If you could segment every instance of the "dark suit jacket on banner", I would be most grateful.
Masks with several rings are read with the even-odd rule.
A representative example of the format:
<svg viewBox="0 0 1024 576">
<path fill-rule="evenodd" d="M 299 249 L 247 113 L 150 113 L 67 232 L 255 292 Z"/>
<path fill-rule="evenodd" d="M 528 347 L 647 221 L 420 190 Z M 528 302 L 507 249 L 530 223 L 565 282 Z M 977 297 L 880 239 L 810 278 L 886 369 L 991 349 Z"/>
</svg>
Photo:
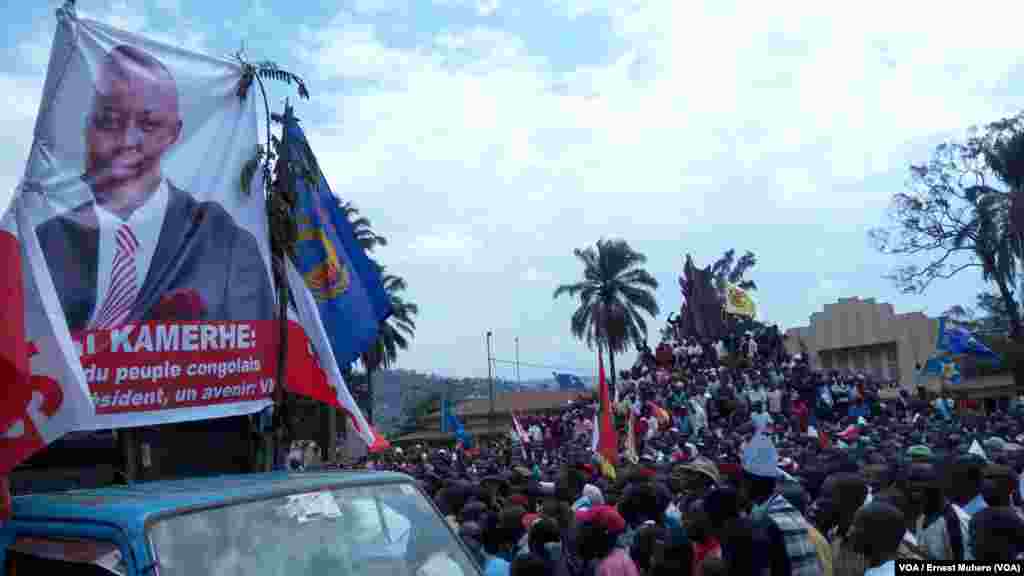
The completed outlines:
<svg viewBox="0 0 1024 576">
<path fill-rule="evenodd" d="M 212 202 L 199 203 L 188 193 L 168 183 L 169 198 L 158 242 L 148 272 L 128 321 L 154 320 L 154 308 L 165 294 L 177 290 L 193 290 L 202 298 L 206 311 L 199 317 L 174 317 L 180 320 L 221 320 L 244 321 L 273 319 L 274 299 L 268 275 L 255 238 L 250 232 L 236 225 L 232 217 L 219 204 Z M 67 213 L 48 220 L 36 228 L 69 328 L 72 332 L 85 329 L 97 304 L 97 264 L 99 244 L 98 218 L 92 202 L 88 202 Z"/>
</svg>

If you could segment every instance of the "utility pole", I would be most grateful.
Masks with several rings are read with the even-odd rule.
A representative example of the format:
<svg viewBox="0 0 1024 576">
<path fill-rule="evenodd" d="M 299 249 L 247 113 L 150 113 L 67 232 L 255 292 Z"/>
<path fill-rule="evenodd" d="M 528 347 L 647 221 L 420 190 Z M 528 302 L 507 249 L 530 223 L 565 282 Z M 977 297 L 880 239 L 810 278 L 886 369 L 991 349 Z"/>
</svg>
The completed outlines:
<svg viewBox="0 0 1024 576">
<path fill-rule="evenodd" d="M 522 392 L 521 385 L 520 373 L 519 360 L 519 338 L 515 336 L 515 373 L 517 381 L 517 388 Z"/>
<path fill-rule="evenodd" d="M 491 347 L 492 331 L 486 332 L 487 363 L 489 386 L 489 427 L 492 434 L 494 433 L 495 415 L 495 384 L 492 369 L 492 360 Z"/>
</svg>

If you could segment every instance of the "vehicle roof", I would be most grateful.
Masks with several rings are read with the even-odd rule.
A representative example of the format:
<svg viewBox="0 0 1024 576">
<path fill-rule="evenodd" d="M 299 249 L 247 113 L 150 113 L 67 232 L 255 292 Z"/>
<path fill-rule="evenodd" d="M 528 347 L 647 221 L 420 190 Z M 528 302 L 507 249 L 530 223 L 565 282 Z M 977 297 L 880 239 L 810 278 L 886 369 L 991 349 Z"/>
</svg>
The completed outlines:
<svg viewBox="0 0 1024 576">
<path fill-rule="evenodd" d="M 340 488 L 414 481 L 410 476 L 388 472 L 341 471 L 318 472 L 275 472 L 258 474 L 230 475 L 138 483 L 130 485 L 17 496 L 12 499 L 13 520 L 49 520 L 67 522 L 88 522 L 115 525 L 130 533 L 140 533 L 144 531 L 147 520 L 157 516 L 198 508 L 214 507 L 235 501 L 256 500 L 291 493 L 309 492 L 327 488 Z"/>
</svg>

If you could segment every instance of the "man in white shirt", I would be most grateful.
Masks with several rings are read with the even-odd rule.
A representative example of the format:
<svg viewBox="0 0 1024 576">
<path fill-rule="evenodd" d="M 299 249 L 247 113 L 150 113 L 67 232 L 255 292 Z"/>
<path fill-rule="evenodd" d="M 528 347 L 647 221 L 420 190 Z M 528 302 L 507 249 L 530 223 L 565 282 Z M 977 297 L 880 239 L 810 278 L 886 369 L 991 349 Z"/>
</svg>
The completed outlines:
<svg viewBox="0 0 1024 576">
<path fill-rule="evenodd" d="M 782 410 L 782 392 L 777 386 L 773 386 L 771 390 L 766 393 L 768 405 L 769 413 L 773 415 L 781 414 Z"/>
<path fill-rule="evenodd" d="M 748 388 L 747 393 L 748 398 L 752 407 L 755 403 L 764 404 L 767 399 L 767 393 L 760 383 L 755 383 Z"/>
<path fill-rule="evenodd" d="M 754 426 L 755 434 L 764 431 L 768 426 L 772 424 L 772 418 L 763 408 L 763 403 L 752 404 L 751 420 Z"/>
<path fill-rule="evenodd" d="M 140 320 L 268 320 L 274 317 L 274 298 L 266 268 L 254 235 L 239 227 L 219 203 L 197 201 L 189 194 L 170 183 L 161 172 L 161 160 L 179 141 L 183 128 L 176 83 L 169 70 L 157 59 L 137 48 L 123 45 L 112 49 L 99 67 L 92 106 L 85 127 L 86 166 L 82 178 L 95 199 L 42 223 L 36 231 L 70 330 L 105 329 Z"/>
</svg>

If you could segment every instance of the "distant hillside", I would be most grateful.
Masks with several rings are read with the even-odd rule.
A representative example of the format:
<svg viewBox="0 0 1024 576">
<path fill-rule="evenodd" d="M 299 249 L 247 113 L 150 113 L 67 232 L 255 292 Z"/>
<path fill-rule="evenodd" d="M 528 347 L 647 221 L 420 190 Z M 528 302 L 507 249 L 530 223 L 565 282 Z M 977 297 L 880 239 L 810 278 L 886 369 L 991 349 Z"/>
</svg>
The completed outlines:
<svg viewBox="0 0 1024 576">
<path fill-rule="evenodd" d="M 374 373 L 373 377 L 375 396 L 373 415 L 375 424 L 380 431 L 385 434 L 396 431 L 411 415 L 417 405 L 433 397 L 439 399 L 444 392 L 450 389 L 451 397 L 457 401 L 468 398 L 484 398 L 489 396 L 489 381 L 485 378 L 450 379 L 434 374 L 428 374 L 407 370 L 387 370 Z M 523 390 L 556 390 L 557 386 L 553 378 L 522 381 L 521 385 L 513 381 L 499 379 L 495 381 L 495 393 Z M 359 406 L 366 407 L 367 393 L 365 374 L 357 372 L 352 375 L 348 382 L 349 387 Z M 592 377 L 584 377 L 585 386 L 593 388 Z"/>
</svg>

